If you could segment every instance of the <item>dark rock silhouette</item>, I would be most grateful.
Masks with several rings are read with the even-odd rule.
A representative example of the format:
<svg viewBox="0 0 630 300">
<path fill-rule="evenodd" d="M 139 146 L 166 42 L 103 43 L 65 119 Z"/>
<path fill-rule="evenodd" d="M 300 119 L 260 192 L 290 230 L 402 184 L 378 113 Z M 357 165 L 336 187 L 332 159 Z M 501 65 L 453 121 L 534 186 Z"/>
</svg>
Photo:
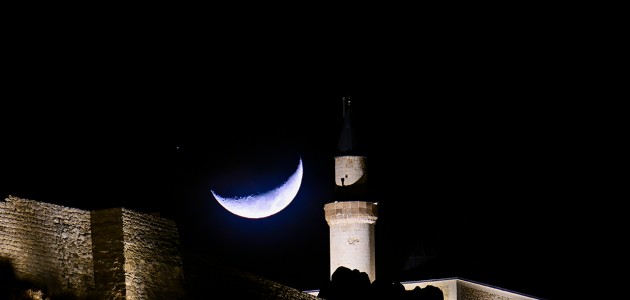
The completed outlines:
<svg viewBox="0 0 630 300">
<path fill-rule="evenodd" d="M 406 292 L 404 286 L 399 282 L 393 280 L 387 279 L 376 279 L 372 284 L 373 291 L 372 295 L 372 299 L 403 299 L 403 297 Z"/>
<path fill-rule="evenodd" d="M 186 300 L 201 299 L 237 299 L 260 300 L 316 300 L 317 298 L 301 291 L 283 284 L 232 266 L 225 264 L 204 252 L 198 249 L 184 248 L 184 263 L 186 279 Z"/>
<path fill-rule="evenodd" d="M 367 273 L 358 271 L 357 269 L 351 270 L 347 267 L 341 266 L 332 274 L 330 283 L 321 288 L 317 297 L 328 300 L 353 300 L 357 299 L 380 300 L 444 300 L 443 292 L 439 288 L 430 285 L 423 288 L 417 287 L 410 291 L 406 291 L 401 283 L 387 279 L 376 280 L 370 283 Z"/>
<path fill-rule="evenodd" d="M 317 297 L 329 300 L 342 299 L 346 299 L 350 300 L 355 299 L 368 299 L 371 291 L 371 284 L 368 275 L 364 272 L 360 272 L 356 269 L 352 270 L 346 267 L 341 266 L 335 270 L 331 277 L 331 280 L 328 285 L 323 287 Z"/>
<path fill-rule="evenodd" d="M 94 294 L 89 294 L 81 297 L 74 295 L 73 292 L 60 290 L 58 282 L 47 282 L 18 278 L 14 268 L 10 260 L 0 257 L 0 300 L 42 299 L 61 300 L 97 300 L 101 298 Z"/>
<path fill-rule="evenodd" d="M 429 285 L 424 288 L 417 287 L 410 291 L 407 291 L 401 299 L 408 300 L 416 299 L 429 300 L 443 300 L 444 298 L 442 291 L 438 288 L 431 285 Z"/>
<path fill-rule="evenodd" d="M 0 299 L 11 299 L 15 292 L 15 289 L 18 284 L 18 281 L 15 276 L 14 270 L 12 266 L 9 261 L 0 258 Z"/>
</svg>

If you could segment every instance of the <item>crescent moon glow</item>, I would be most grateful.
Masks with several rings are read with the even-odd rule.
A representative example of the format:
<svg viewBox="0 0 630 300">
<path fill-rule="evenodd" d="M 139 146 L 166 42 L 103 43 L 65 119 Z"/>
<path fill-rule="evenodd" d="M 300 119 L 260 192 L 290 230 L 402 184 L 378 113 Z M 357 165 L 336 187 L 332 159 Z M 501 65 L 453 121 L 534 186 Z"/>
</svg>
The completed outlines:
<svg viewBox="0 0 630 300">
<path fill-rule="evenodd" d="M 289 205 L 297 194 L 301 185 L 303 174 L 303 167 L 301 157 L 298 166 L 294 173 L 281 185 L 272 190 L 255 195 L 251 195 L 243 197 L 229 198 L 223 197 L 211 191 L 216 200 L 226 209 L 232 213 L 242 217 L 254 219 L 263 218 L 270 216 L 279 212 Z"/>
</svg>

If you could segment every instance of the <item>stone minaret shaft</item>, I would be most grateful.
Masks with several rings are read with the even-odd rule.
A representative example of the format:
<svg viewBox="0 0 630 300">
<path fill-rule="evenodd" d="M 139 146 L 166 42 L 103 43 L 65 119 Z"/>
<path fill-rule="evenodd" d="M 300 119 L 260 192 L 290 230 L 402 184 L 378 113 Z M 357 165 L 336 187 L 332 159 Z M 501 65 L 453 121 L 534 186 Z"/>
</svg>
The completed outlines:
<svg viewBox="0 0 630 300">
<path fill-rule="evenodd" d="M 338 267 L 343 266 L 352 270 L 356 269 L 367 274 L 371 282 L 376 279 L 375 268 L 375 250 L 374 227 L 377 217 L 377 206 L 373 203 L 360 201 L 331 202 L 324 206 L 326 220 L 330 228 L 330 276 Z"/>
<path fill-rule="evenodd" d="M 367 157 L 357 154 L 357 147 L 354 131 L 352 127 L 352 112 L 350 108 L 350 101 L 349 97 L 344 97 L 344 119 L 338 146 L 341 155 L 335 156 L 335 201 L 324 206 L 326 220 L 330 229 L 330 277 L 341 266 L 367 273 L 371 282 L 376 279 L 375 268 L 375 234 L 374 227 L 378 216 L 376 203 L 366 201 L 367 197 Z"/>
</svg>

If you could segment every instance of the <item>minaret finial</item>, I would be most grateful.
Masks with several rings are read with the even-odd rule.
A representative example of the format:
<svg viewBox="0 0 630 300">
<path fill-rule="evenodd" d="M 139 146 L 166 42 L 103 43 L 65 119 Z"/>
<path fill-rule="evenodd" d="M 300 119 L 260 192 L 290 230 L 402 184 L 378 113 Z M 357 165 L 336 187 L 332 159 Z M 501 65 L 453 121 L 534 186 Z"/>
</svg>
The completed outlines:
<svg viewBox="0 0 630 300">
<path fill-rule="evenodd" d="M 352 127 L 351 114 L 352 116 L 350 104 L 351 104 L 350 97 L 347 95 L 342 97 L 343 111 L 343 124 L 339 140 L 338 147 L 341 152 L 347 152 L 352 151 L 356 144 L 354 135 Z"/>
<path fill-rule="evenodd" d="M 347 108 L 349 108 L 351 103 L 350 101 L 350 97 L 347 95 L 342 97 L 342 117 L 346 118 L 345 117 Z"/>
</svg>

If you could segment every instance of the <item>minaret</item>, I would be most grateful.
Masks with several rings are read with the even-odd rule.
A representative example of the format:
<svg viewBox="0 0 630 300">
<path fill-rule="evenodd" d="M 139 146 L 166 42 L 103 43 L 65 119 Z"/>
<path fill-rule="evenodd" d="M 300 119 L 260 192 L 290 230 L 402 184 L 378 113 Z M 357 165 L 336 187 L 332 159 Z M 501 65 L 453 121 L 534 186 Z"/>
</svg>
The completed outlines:
<svg viewBox="0 0 630 300">
<path fill-rule="evenodd" d="M 352 126 L 352 113 L 349 97 L 343 97 L 343 115 L 344 119 L 338 146 L 340 154 L 334 157 L 335 165 L 335 201 L 324 206 L 326 220 L 330 228 L 330 273 L 331 277 L 338 267 L 343 266 L 352 270 L 356 269 L 367 274 L 371 282 L 375 280 L 375 247 L 374 228 L 377 217 L 377 203 L 367 202 L 367 158 L 356 153 L 356 141 Z"/>
</svg>

